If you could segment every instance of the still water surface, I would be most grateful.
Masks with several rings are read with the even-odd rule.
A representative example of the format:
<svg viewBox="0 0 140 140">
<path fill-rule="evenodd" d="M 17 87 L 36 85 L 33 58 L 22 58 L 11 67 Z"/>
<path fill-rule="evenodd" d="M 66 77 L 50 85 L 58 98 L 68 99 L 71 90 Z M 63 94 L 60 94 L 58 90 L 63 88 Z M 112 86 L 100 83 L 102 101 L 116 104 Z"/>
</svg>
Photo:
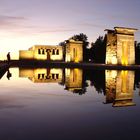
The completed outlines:
<svg viewBox="0 0 140 140">
<path fill-rule="evenodd" d="M 67 69 L 39 68 L 34 69 L 10 68 L 0 80 L 0 140 L 47 140 L 60 140 L 64 139 L 85 140 L 100 140 L 104 139 L 123 140 L 127 139 L 138 140 L 140 139 L 139 133 L 140 125 L 140 109 L 139 74 L 140 72 L 128 71 L 123 71 L 107 70 L 105 71 L 97 70 Z"/>
</svg>

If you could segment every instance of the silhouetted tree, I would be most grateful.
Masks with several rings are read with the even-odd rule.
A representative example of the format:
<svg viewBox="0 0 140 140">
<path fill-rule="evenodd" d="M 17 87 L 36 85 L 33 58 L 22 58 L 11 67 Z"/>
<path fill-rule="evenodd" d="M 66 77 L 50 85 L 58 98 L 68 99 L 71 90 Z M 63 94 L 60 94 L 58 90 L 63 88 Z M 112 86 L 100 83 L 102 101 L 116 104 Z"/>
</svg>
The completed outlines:
<svg viewBox="0 0 140 140">
<path fill-rule="evenodd" d="M 62 46 L 63 52 L 63 60 L 65 60 L 66 54 L 66 41 L 62 41 L 64 42 L 60 42 L 59 45 L 60 46 Z"/>
<path fill-rule="evenodd" d="M 105 71 L 103 70 L 96 70 L 88 69 L 90 70 L 85 70 L 84 73 L 86 77 L 85 78 L 86 80 L 90 80 L 91 84 L 90 86 L 94 86 L 97 92 L 100 93 L 104 93 L 105 95 Z"/>
<path fill-rule="evenodd" d="M 134 85 L 134 89 L 139 88 L 140 88 L 140 70 L 135 70 L 135 74 Z"/>
<path fill-rule="evenodd" d="M 87 69 L 83 69 L 82 82 L 81 89 L 74 89 L 72 92 L 76 94 L 82 95 L 86 93 L 87 92 L 87 88 L 89 85 L 87 81 L 90 81 L 91 85 L 90 83 L 90 86 L 94 86 L 97 92 L 103 94 L 105 94 L 105 71 L 103 70 L 97 70 Z M 59 85 L 64 86 L 65 86 L 66 82 L 65 84 L 66 80 L 65 82 L 65 71 L 63 74 L 63 79 L 61 83 L 59 83 Z M 65 90 L 68 90 L 68 87 L 65 87 Z"/>
<path fill-rule="evenodd" d="M 139 43 L 135 42 L 135 62 L 136 64 L 140 64 L 140 41 Z"/>
<path fill-rule="evenodd" d="M 105 37 L 101 36 L 99 36 L 95 42 L 94 44 L 92 41 L 91 45 L 90 52 L 90 58 L 93 62 L 98 63 L 105 63 L 106 51 L 106 42 L 107 38 L 105 34 Z"/>
</svg>

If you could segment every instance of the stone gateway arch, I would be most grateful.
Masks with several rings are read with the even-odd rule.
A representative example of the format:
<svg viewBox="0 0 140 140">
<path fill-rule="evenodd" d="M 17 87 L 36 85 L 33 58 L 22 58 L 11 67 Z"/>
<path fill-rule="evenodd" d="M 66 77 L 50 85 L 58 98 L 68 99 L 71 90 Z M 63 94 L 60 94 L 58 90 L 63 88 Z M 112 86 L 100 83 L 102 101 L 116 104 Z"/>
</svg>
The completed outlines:
<svg viewBox="0 0 140 140">
<path fill-rule="evenodd" d="M 108 29 L 104 30 L 107 31 L 107 36 L 106 53 L 106 64 L 113 64 L 128 65 L 135 64 L 135 54 L 134 37 L 134 33 L 137 29 L 132 28 L 118 27 L 114 27 L 114 30 L 110 30 Z"/>
</svg>

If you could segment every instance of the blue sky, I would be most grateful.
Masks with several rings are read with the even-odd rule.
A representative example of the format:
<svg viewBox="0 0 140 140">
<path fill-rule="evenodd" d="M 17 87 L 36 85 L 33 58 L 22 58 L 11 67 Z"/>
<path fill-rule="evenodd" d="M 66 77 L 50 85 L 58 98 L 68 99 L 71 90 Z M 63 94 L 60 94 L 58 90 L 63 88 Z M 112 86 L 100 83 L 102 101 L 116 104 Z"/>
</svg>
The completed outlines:
<svg viewBox="0 0 140 140">
<path fill-rule="evenodd" d="M 70 37 L 75 34 L 84 33 L 88 36 L 89 42 L 94 42 L 99 35 L 105 35 L 104 29 L 108 28 L 112 29 L 115 26 L 131 27 L 135 28 L 140 29 L 140 17 L 139 13 L 140 1 L 138 0 L 23 0 L 0 0 L 0 52 L 3 52 L 2 55 L 0 53 L 0 58 L 5 56 L 8 51 L 12 52 L 13 56 L 17 58 L 18 50 L 27 49 L 33 45 L 38 44 L 46 44 L 50 45 L 57 44 L 62 41 Z M 135 35 L 135 40 L 140 41 L 140 31 L 137 31 Z"/>
</svg>

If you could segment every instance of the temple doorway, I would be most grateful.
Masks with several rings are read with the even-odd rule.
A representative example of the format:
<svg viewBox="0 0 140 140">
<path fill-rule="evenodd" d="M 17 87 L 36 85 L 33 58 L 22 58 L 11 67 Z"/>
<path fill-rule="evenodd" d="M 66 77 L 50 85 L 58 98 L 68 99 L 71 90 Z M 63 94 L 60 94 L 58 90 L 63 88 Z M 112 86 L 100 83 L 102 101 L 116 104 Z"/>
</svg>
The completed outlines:
<svg viewBox="0 0 140 140">
<path fill-rule="evenodd" d="M 49 61 L 50 60 L 50 56 L 51 50 L 49 49 L 46 50 L 47 54 L 47 60 Z"/>
<path fill-rule="evenodd" d="M 122 65 L 127 65 L 128 63 L 128 43 L 126 42 L 122 42 Z"/>
</svg>

